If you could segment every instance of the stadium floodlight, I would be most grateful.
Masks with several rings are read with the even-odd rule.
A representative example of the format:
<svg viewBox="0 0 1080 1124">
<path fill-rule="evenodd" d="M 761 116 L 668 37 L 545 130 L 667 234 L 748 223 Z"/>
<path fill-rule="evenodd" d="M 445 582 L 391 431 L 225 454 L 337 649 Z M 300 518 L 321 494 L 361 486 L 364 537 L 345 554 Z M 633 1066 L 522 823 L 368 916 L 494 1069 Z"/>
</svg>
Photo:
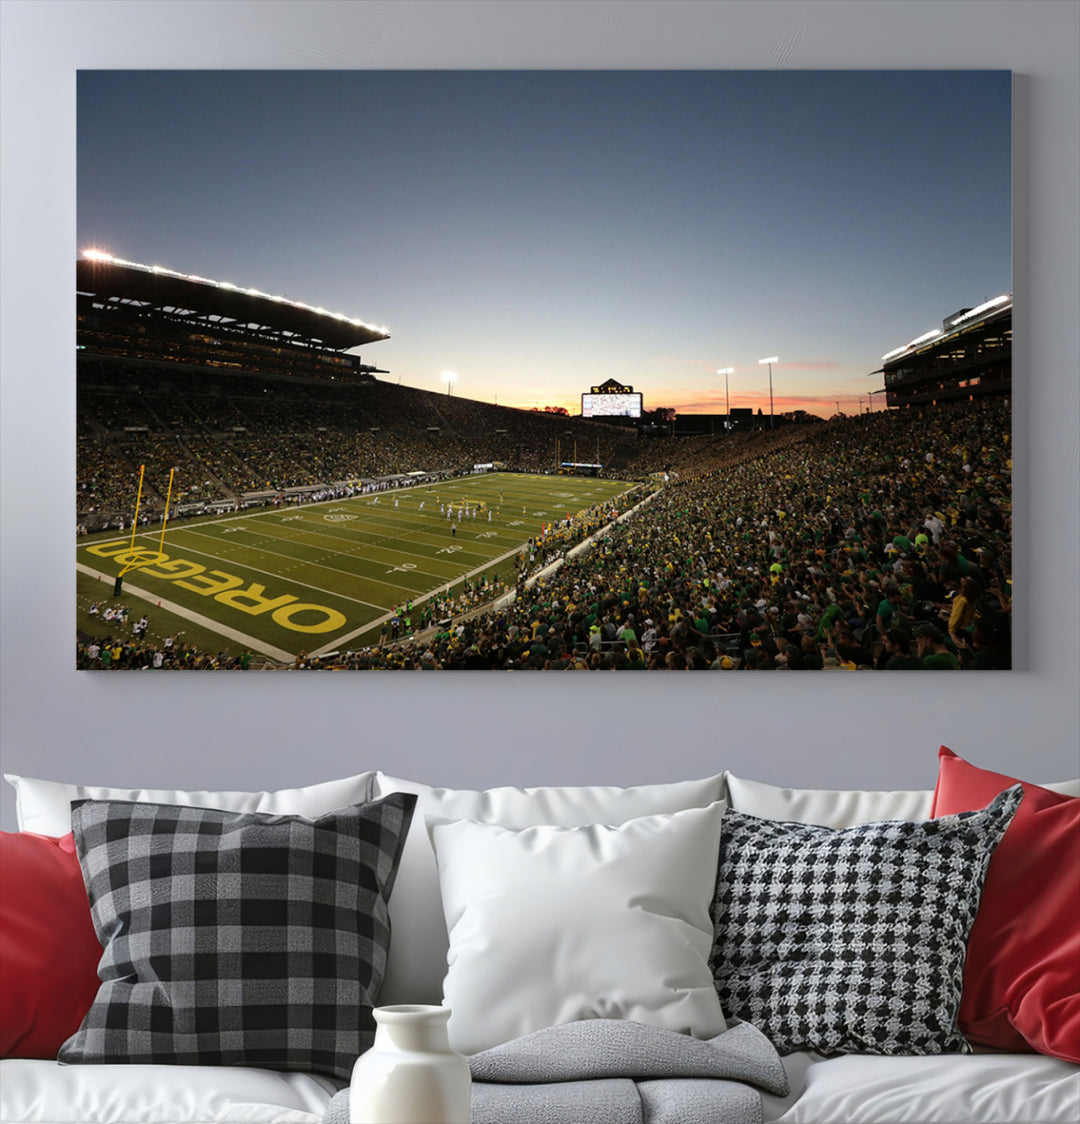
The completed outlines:
<svg viewBox="0 0 1080 1124">
<path fill-rule="evenodd" d="M 950 321 L 950 326 L 955 326 L 966 321 L 1007 303 L 1011 303 L 1011 294 L 1003 294 L 972 309 L 956 317 Z"/>
<path fill-rule="evenodd" d="M 453 384 L 457 381 L 458 376 L 455 372 L 449 371 L 444 371 L 441 376 L 442 380 L 447 384 L 447 393 L 449 396 L 452 392 Z"/>
<path fill-rule="evenodd" d="M 891 359 L 897 357 L 921 344 L 929 341 L 943 334 L 941 329 L 932 329 L 899 348 L 894 349 L 882 356 L 882 361 L 886 362 Z"/>
<path fill-rule="evenodd" d="M 778 356 L 774 356 L 763 358 L 758 360 L 759 365 L 768 365 L 769 371 L 770 405 L 770 429 L 774 428 L 773 388 L 772 377 L 772 365 L 778 362 Z"/>
<path fill-rule="evenodd" d="M 725 375 L 726 412 L 730 422 L 730 401 L 728 376 L 736 370 L 732 367 L 725 367 L 727 368 L 718 369 L 716 373 Z"/>
</svg>

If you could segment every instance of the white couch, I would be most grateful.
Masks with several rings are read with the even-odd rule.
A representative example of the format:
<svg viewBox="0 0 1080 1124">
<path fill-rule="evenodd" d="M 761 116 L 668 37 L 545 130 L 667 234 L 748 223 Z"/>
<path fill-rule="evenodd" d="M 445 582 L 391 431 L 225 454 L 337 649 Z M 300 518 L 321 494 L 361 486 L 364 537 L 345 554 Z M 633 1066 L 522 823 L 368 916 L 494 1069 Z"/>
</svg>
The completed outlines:
<svg viewBox="0 0 1080 1124">
<path fill-rule="evenodd" d="M 62 835 L 69 825 L 69 800 L 82 797 L 204 804 L 224 808 L 315 816 L 343 802 L 399 791 L 414 792 L 419 800 L 390 904 L 392 931 L 388 969 L 379 1002 L 439 1002 L 450 937 L 441 906 L 439 877 L 425 821 L 473 821 L 515 828 L 622 823 L 636 817 L 673 813 L 723 800 L 736 810 L 769 819 L 795 821 L 837 828 L 882 820 L 927 820 L 932 792 L 836 792 L 782 789 L 725 774 L 699 781 L 628 789 L 594 788 L 498 789 L 481 793 L 438 789 L 379 774 L 283 794 L 235 794 L 96 789 L 16 778 L 20 828 L 48 835 Z M 1080 1065 L 1037 1054 L 959 1054 L 895 1057 L 848 1055 L 827 1058 L 804 1050 L 783 1058 L 791 1087 L 788 1097 L 763 1096 L 764 1121 L 788 1124 L 874 1124 L 1073 1124 L 1080 1119 Z M 0 1123 L 11 1124 L 318 1124 L 329 1099 L 344 1083 L 325 1076 L 236 1067 L 140 1065 L 61 1065 L 46 1059 L 8 1058 L 0 1062 Z M 1069 795 L 1080 795 L 1080 781 L 1050 786 Z"/>
</svg>

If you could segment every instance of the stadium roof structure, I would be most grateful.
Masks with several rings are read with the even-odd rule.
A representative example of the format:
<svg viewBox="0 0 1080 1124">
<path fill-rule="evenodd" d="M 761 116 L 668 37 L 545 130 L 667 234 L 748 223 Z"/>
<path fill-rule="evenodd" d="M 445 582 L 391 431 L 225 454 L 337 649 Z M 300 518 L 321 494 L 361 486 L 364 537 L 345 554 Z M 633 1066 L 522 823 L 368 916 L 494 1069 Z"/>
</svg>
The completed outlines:
<svg viewBox="0 0 1080 1124">
<path fill-rule="evenodd" d="M 194 326 L 201 322 L 205 328 L 218 327 L 279 337 L 284 342 L 342 351 L 390 338 L 389 331 L 350 317 L 260 291 L 154 266 L 125 261 L 99 251 L 87 251 L 76 261 L 76 291 L 104 306 L 124 305 L 191 321 Z"/>
<path fill-rule="evenodd" d="M 944 319 L 941 329 L 933 329 L 882 356 L 883 366 L 871 372 L 871 375 L 882 373 L 902 360 L 907 361 L 911 354 L 937 348 L 940 344 L 985 322 L 996 320 L 1006 315 L 1011 315 L 1013 301 L 1011 292 L 989 300 L 972 309 L 963 309 Z"/>
</svg>

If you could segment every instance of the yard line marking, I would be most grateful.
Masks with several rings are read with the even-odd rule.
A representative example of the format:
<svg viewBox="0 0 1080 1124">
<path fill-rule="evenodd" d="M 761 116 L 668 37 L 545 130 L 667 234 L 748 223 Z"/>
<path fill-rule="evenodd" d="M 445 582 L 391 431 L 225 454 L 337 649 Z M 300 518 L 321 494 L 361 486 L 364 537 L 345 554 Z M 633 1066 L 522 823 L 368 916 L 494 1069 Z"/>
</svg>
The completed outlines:
<svg viewBox="0 0 1080 1124">
<path fill-rule="evenodd" d="M 370 541 L 361 541 L 355 544 L 360 547 L 374 548 L 388 554 L 402 555 L 407 559 L 419 558 L 425 561 L 438 561 L 423 554 L 417 554 L 412 551 L 381 545 L 388 541 L 403 541 L 399 538 L 395 539 L 391 537 Z M 334 549 L 333 554 L 357 559 L 362 562 L 376 562 L 391 561 L 388 559 L 378 559 L 356 553 L 352 550 L 346 549 Z M 349 539 L 344 539 L 340 536 L 312 531 L 290 528 L 289 530 L 305 535 L 327 538 L 336 543 L 342 545 L 349 543 Z M 313 549 L 326 549 L 317 547 L 313 544 L 307 544 L 295 539 L 282 538 L 261 530 L 257 531 L 253 530 L 248 533 L 277 541 L 301 543 L 301 545 L 311 545 Z M 447 575 L 425 570 L 418 570 L 417 573 L 423 573 L 432 578 L 441 579 Z M 251 549 L 265 549 L 259 546 Z M 303 562 L 303 559 L 296 559 L 297 562 Z M 271 551 L 267 550 L 267 553 L 278 553 Z M 439 537 L 438 542 L 444 541 Z M 348 530 L 357 530 L 352 527 Z"/>
<path fill-rule="evenodd" d="M 308 559 L 298 558 L 268 549 L 261 546 L 253 546 L 247 549 L 256 550 L 289 560 L 295 566 L 305 567 L 317 566 L 323 569 L 348 576 L 360 581 L 378 583 L 413 594 L 420 592 L 396 583 L 382 581 L 381 579 L 364 575 L 330 566 Z M 417 558 L 428 561 L 434 560 L 422 555 L 418 555 L 405 551 L 393 552 L 399 553 L 410 559 Z M 379 561 L 355 556 L 343 551 L 336 551 L 334 554 L 357 558 L 358 561 L 364 562 Z M 432 578 L 439 579 L 446 577 L 446 575 L 417 570 L 409 572 L 423 573 Z M 355 600 L 362 604 L 370 605 L 370 607 L 381 609 L 385 606 L 375 605 L 349 596 L 348 600 Z M 220 557 L 207 552 L 199 552 L 197 548 L 192 548 L 193 552 L 202 553 L 209 557 Z M 316 586 L 309 586 L 324 593 L 334 593 Z M 217 541 L 214 536 L 204 534 L 201 536 Z M 469 554 L 480 555 L 483 552 L 465 551 Z M 191 533 L 197 534 L 201 533 L 192 528 L 187 528 Z M 262 573 L 271 573 L 252 566 L 251 569 L 255 569 Z M 237 565 L 246 565 L 248 564 L 238 560 Z M 456 580 L 461 575 L 456 575 L 451 580 Z M 347 597 L 344 593 L 337 596 Z M 309 584 L 297 582 L 297 584 Z M 264 536 L 272 538 L 274 536 Z"/>
<path fill-rule="evenodd" d="M 294 565 L 288 569 L 315 567 L 346 576 L 361 582 L 377 584 L 396 591 L 398 595 L 393 598 L 394 604 L 404 597 L 412 597 L 422 592 L 403 584 L 387 581 L 305 559 L 298 558 L 258 546 L 247 548 L 285 559 Z M 327 595 L 340 597 L 381 611 L 386 607 L 289 577 L 281 573 L 271 572 L 238 559 L 233 564 L 281 579 L 292 582 L 296 585 L 312 589 Z M 183 549 L 221 561 L 231 561 L 224 550 L 216 554 L 193 547 L 184 546 Z M 215 536 L 206 534 L 190 527 L 183 530 L 218 543 Z M 440 579 L 445 575 L 428 573 L 429 577 Z M 408 558 L 425 557 L 404 552 Z M 458 574 L 450 578 L 451 584 L 462 576 Z M 465 551 L 475 556 L 476 552 Z M 483 564 L 490 565 L 490 561 Z M 418 573 L 422 571 L 408 571 Z"/>
<path fill-rule="evenodd" d="M 287 528 L 288 533 L 328 539 L 335 544 L 334 553 L 363 561 L 390 561 L 390 559 L 372 558 L 370 551 L 374 549 L 388 555 L 401 555 L 408 559 L 418 558 L 429 563 L 438 560 L 425 553 L 403 548 L 414 545 L 435 546 L 446 542 L 446 532 L 440 524 L 433 524 L 431 531 L 423 527 L 406 529 L 381 527 L 364 529 L 350 527 L 332 533 L 326 530 Z M 462 543 L 470 543 L 478 549 L 466 551 L 479 556 L 487 556 L 485 545 L 477 541 L 481 536 L 477 535 L 476 539 L 463 538 Z M 249 532 L 279 541 L 303 543 L 302 539 L 292 539 L 273 534 L 265 530 Z M 441 578 L 447 575 L 436 572 L 424 570 L 430 577 Z M 499 537 L 517 541 L 514 536 L 504 535 Z M 352 534 L 365 536 L 356 540 L 351 539 Z M 401 543 L 405 546 L 383 545 L 388 543 Z M 381 537 L 372 537 L 379 532 L 387 532 Z M 476 534 L 470 528 L 468 534 Z M 343 535 L 340 531 L 349 532 Z"/>
<path fill-rule="evenodd" d="M 520 548 L 515 548 L 475 569 L 459 576 L 438 589 L 433 590 L 415 599 L 412 603 L 414 610 L 437 594 L 448 591 L 457 581 L 471 579 L 491 566 L 495 566 L 520 552 Z M 321 648 L 310 653 L 310 657 L 317 657 L 339 646 L 368 631 L 378 628 L 393 617 L 395 610 L 391 610 L 381 617 L 362 626 L 350 633 L 338 637 Z"/>
<path fill-rule="evenodd" d="M 272 658 L 284 662 L 292 662 L 296 655 L 250 636 L 169 600 L 131 584 L 125 579 L 123 589 L 125 594 L 129 594 L 152 603 L 170 612 Z M 82 563 L 76 562 L 77 570 L 91 577 L 98 576 L 99 568 L 92 568 Z"/>
<path fill-rule="evenodd" d="M 366 520 L 363 526 L 337 526 L 333 532 L 311 519 L 303 519 L 304 525 L 302 533 L 326 537 L 340 543 L 354 540 L 361 545 L 376 545 L 389 540 L 426 542 L 428 536 L 433 540 L 432 545 L 443 540 L 446 523 L 442 516 L 435 513 L 420 516 L 419 520 L 411 518 L 409 511 L 399 511 L 388 519 L 377 519 L 367 520 L 367 513 L 357 517 Z M 371 542 L 371 536 L 382 532 L 386 537 Z M 290 520 L 278 519 L 274 525 L 303 518 L 297 516 Z M 499 536 L 511 539 L 511 535 Z M 250 531 L 254 534 L 266 532 Z"/>
</svg>

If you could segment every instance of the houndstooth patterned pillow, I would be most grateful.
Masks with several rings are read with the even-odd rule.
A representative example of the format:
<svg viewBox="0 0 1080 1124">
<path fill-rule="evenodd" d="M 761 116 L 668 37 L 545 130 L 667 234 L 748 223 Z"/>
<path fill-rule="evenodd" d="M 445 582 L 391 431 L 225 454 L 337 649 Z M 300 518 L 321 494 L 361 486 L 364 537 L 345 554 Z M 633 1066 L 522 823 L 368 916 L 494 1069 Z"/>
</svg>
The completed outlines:
<svg viewBox="0 0 1080 1124">
<path fill-rule="evenodd" d="M 888 821 L 842 829 L 772 821 L 730 811 L 724 817 L 714 912 L 716 935 L 712 959 L 714 979 L 725 1013 L 755 1024 L 783 1054 L 805 1049 L 821 1053 L 922 1054 L 971 1051 L 956 1026 L 966 951 L 989 861 L 1021 801 L 1019 784 L 998 796 L 987 808 L 919 823 Z"/>
<path fill-rule="evenodd" d="M 67 1063 L 151 1063 L 248 1066 L 317 1072 L 348 1079 L 357 1056 L 373 1044 L 374 1022 L 371 1013 L 383 977 L 389 939 L 388 902 L 415 801 L 412 795 L 396 794 L 372 803 L 344 808 L 315 819 L 118 801 L 73 802 L 72 824 L 97 935 L 103 946 L 98 993 L 78 1032 L 62 1045 L 58 1060 Z"/>
</svg>

